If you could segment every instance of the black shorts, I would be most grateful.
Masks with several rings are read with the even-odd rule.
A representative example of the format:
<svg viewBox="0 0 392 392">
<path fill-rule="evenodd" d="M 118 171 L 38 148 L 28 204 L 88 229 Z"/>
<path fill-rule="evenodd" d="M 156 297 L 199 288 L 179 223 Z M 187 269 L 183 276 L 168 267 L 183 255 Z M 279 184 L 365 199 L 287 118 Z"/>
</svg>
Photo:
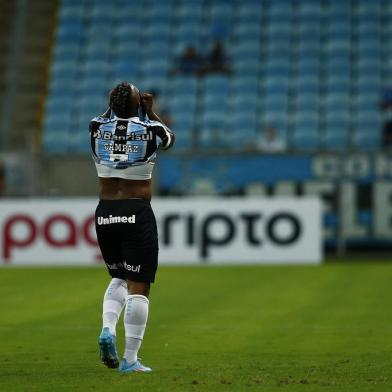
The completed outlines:
<svg viewBox="0 0 392 392">
<path fill-rule="evenodd" d="M 98 241 L 102 254 L 110 275 L 115 278 L 140 282 L 154 282 L 158 263 L 158 240 L 156 220 L 149 201 L 141 199 L 127 199 L 123 200 L 100 200 L 96 210 L 95 219 L 95 224 Z"/>
</svg>

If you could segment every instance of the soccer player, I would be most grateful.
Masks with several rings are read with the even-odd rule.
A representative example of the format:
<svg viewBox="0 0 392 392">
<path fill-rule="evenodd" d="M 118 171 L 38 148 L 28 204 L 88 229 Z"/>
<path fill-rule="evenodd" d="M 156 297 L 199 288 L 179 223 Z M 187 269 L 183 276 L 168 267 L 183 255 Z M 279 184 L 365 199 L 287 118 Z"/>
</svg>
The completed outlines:
<svg viewBox="0 0 392 392">
<path fill-rule="evenodd" d="M 150 368 L 142 365 L 137 356 L 143 338 L 148 316 L 150 283 L 154 282 L 158 261 L 158 249 L 157 228 L 154 214 L 150 205 L 152 172 L 158 148 L 167 149 L 173 145 L 175 136 L 153 111 L 153 100 L 151 94 L 141 92 L 133 85 L 123 82 L 115 87 L 110 93 L 109 108 L 104 114 L 93 119 L 90 124 L 90 131 L 92 154 L 98 174 L 100 187 L 100 200 L 96 210 L 95 226 L 99 245 L 111 279 L 103 300 L 103 328 L 99 338 L 100 356 L 103 363 L 110 368 L 119 368 L 120 373 L 141 372 L 150 372 Z M 125 350 L 120 366 L 116 346 L 116 325 L 124 306 Z"/>
</svg>

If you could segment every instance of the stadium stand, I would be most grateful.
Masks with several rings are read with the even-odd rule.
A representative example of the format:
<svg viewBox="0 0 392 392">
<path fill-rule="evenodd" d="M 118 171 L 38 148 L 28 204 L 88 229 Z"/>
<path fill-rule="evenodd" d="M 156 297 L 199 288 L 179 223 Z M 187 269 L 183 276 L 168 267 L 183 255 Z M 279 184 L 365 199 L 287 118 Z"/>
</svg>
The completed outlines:
<svg viewBox="0 0 392 392">
<path fill-rule="evenodd" d="M 52 40 L 52 32 L 54 28 L 54 18 L 57 5 L 57 0 L 49 2 L 40 0 L 23 2 L 0 0 L 0 100 L 2 113 L 1 120 L 2 136 L 0 136 L 0 143 L 5 150 L 25 150 L 29 151 L 33 150 L 34 133 L 40 126 L 43 108 L 43 99 L 47 82 L 47 68 Z M 7 131 L 12 129 L 12 133 Z"/>
<path fill-rule="evenodd" d="M 392 75 L 390 43 L 392 8 L 387 0 L 343 1 L 284 0 L 244 1 L 231 0 L 209 2 L 178 0 L 136 2 L 121 0 L 110 2 L 99 0 L 63 0 L 60 7 L 50 75 L 50 89 L 47 97 L 43 137 L 44 152 L 86 152 L 89 148 L 85 135 L 91 117 L 105 110 L 108 91 L 115 83 L 125 79 L 135 82 L 143 89 L 159 89 L 163 100 L 169 102 L 174 131 L 178 132 L 178 150 L 193 149 L 242 148 L 251 143 L 258 131 L 270 125 L 276 127 L 290 149 L 297 151 L 361 149 L 374 149 L 380 147 L 381 114 L 378 107 L 382 88 L 390 84 Z M 212 74 L 201 77 L 176 75 L 172 71 L 181 52 L 190 43 L 200 52 L 207 53 L 216 38 L 223 41 L 234 73 L 228 75 Z"/>
</svg>

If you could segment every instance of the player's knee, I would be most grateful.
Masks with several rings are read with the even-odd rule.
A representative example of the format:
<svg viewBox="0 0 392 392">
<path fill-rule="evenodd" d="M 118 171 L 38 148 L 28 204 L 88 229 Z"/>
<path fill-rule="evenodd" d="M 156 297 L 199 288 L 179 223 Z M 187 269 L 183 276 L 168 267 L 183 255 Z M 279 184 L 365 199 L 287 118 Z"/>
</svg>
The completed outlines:
<svg viewBox="0 0 392 392">
<path fill-rule="evenodd" d="M 137 282 L 128 280 L 127 284 L 128 286 L 128 291 L 130 295 L 140 295 L 145 297 L 148 298 L 150 289 L 150 283 L 141 282 Z"/>
</svg>

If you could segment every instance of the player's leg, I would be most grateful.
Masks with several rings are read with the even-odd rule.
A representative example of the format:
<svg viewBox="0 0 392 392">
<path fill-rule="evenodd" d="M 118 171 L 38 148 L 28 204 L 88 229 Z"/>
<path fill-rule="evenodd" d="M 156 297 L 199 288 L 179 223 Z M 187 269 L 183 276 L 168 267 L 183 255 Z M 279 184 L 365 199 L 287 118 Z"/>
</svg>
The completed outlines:
<svg viewBox="0 0 392 392">
<path fill-rule="evenodd" d="M 116 326 L 122 311 L 125 305 L 127 294 L 128 296 L 127 283 L 124 279 L 118 278 L 112 278 L 105 292 L 103 302 L 103 311 L 102 313 L 103 329 L 108 329 L 112 335 L 116 335 Z"/>
<path fill-rule="evenodd" d="M 150 283 L 128 280 L 128 291 L 129 293 L 126 300 L 126 305 L 124 315 L 125 343 L 125 348 L 122 362 L 119 370 L 125 373 L 134 371 L 145 372 L 151 371 L 151 369 L 142 365 L 138 359 L 138 355 L 143 339 L 147 323 L 149 310 L 149 302 L 148 298 L 150 287 Z"/>
<path fill-rule="evenodd" d="M 118 240 L 118 234 L 114 225 L 106 225 L 102 226 L 97 223 L 99 217 L 107 217 L 112 212 L 109 208 L 111 204 L 107 205 L 107 203 L 101 201 L 97 207 L 96 216 L 96 229 L 98 242 L 109 273 L 112 278 L 104 294 L 102 315 L 103 325 L 101 333 L 98 339 L 101 362 L 110 368 L 117 368 L 119 364 L 116 346 L 116 326 L 121 313 L 125 305 L 126 298 L 128 294 L 126 279 L 122 263 L 121 244 Z"/>
<path fill-rule="evenodd" d="M 142 365 L 138 359 L 138 353 L 141 346 L 148 319 L 149 307 L 149 298 L 150 284 L 154 281 L 158 263 L 158 247 L 157 230 L 155 218 L 149 203 L 145 201 L 138 201 L 134 203 L 136 214 L 135 224 L 128 227 L 129 232 L 123 231 L 123 248 L 122 253 L 124 257 L 124 267 L 127 275 L 128 293 L 124 314 L 125 342 L 125 346 L 124 355 L 120 365 L 120 371 L 124 373 L 139 371 L 151 371 L 151 369 Z"/>
<path fill-rule="evenodd" d="M 124 279 L 116 278 L 112 278 L 104 295 L 102 316 L 103 324 L 102 330 L 98 340 L 100 351 L 101 362 L 109 368 L 117 368 L 119 364 L 118 356 L 116 346 L 116 326 L 125 304 L 128 293 L 126 286 L 126 282 Z"/>
</svg>

